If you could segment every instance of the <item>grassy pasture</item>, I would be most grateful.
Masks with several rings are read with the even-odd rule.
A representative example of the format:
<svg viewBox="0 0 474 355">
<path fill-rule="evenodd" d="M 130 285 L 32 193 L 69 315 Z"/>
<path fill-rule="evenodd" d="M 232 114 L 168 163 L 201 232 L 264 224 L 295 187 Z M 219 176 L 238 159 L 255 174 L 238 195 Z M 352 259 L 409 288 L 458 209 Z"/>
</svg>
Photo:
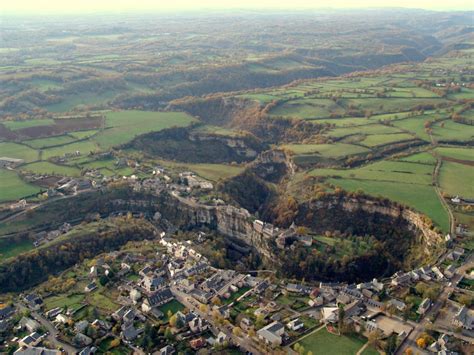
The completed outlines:
<svg viewBox="0 0 474 355">
<path fill-rule="evenodd" d="M 14 121 L 3 121 L 2 123 L 8 128 L 13 131 L 18 130 L 25 128 L 35 127 L 42 126 L 47 126 L 54 125 L 54 120 L 50 119 L 33 119 L 35 120 Z"/>
<path fill-rule="evenodd" d="M 330 131 L 329 134 L 331 137 L 340 138 L 349 135 L 358 133 L 367 135 L 380 134 L 389 134 L 402 133 L 402 131 L 396 128 L 379 124 L 371 124 L 369 125 L 360 126 L 356 127 L 337 128 Z"/>
<path fill-rule="evenodd" d="M 57 146 L 71 143 L 75 141 L 75 139 L 67 135 L 63 135 L 59 136 L 45 138 L 42 138 L 24 141 L 24 145 L 25 144 L 35 149 L 40 149 L 49 147 L 53 146 Z"/>
<path fill-rule="evenodd" d="M 12 242 L 14 241 L 4 239 L 0 239 L 0 263 L 5 260 L 9 258 L 14 257 L 30 250 L 34 247 L 31 241 L 25 238 L 17 242 Z"/>
<path fill-rule="evenodd" d="M 408 160 L 400 161 L 384 161 L 378 162 L 354 169 L 315 169 L 310 172 L 310 175 L 319 176 L 325 176 L 329 178 L 329 182 L 346 190 L 353 191 L 360 189 L 366 193 L 375 196 L 381 196 L 411 207 L 427 215 L 444 230 L 449 230 L 448 217 L 432 185 L 432 174 L 434 167 L 434 161 L 426 156 L 417 154 L 410 157 L 401 158 Z M 417 161 L 421 160 L 420 164 L 409 160 Z"/>
<path fill-rule="evenodd" d="M 230 129 L 217 126 L 209 125 L 203 125 L 192 131 L 212 134 L 224 136 L 235 137 L 239 136 L 242 134 L 240 132 Z"/>
<path fill-rule="evenodd" d="M 420 105 L 433 104 L 437 104 L 441 103 L 446 102 L 446 100 L 437 98 L 421 99 L 417 98 L 368 98 L 366 99 L 343 99 L 344 105 L 345 106 L 353 105 L 361 109 L 365 110 L 369 110 L 376 114 L 381 113 L 387 113 L 394 112 L 407 111 L 416 106 Z"/>
<path fill-rule="evenodd" d="M 356 179 L 346 178 L 338 179 L 330 178 L 329 182 L 346 190 L 351 191 L 356 191 L 360 189 L 366 193 L 373 196 L 381 196 L 411 207 L 418 211 L 423 213 L 430 217 L 443 231 L 449 232 L 449 221 L 448 216 L 441 203 L 433 187 L 432 186 L 391 181 L 381 181 L 365 179 Z"/>
<path fill-rule="evenodd" d="M 430 142 L 430 136 L 426 133 L 424 125 L 426 120 L 429 118 L 422 116 L 420 117 L 416 117 L 393 121 L 394 126 L 407 131 L 411 132 L 421 139 Z"/>
<path fill-rule="evenodd" d="M 452 147 L 439 147 L 434 150 L 442 156 L 456 159 L 470 161 L 474 161 L 474 149 L 468 147 L 464 148 Z"/>
<path fill-rule="evenodd" d="M 79 308 L 85 297 L 83 294 L 75 294 L 73 295 L 61 295 L 49 297 L 44 300 L 45 310 L 50 310 L 57 307 L 62 308 L 66 307 L 75 309 Z"/>
<path fill-rule="evenodd" d="M 306 154 L 315 154 L 326 157 L 336 159 L 341 157 L 363 153 L 369 152 L 369 149 L 359 146 L 350 144 L 338 143 L 333 144 L 293 144 L 283 145 L 282 148 L 286 149 L 293 152 L 297 155 Z"/>
<path fill-rule="evenodd" d="M 34 161 L 38 159 L 38 152 L 35 150 L 25 145 L 16 143 L 8 142 L 0 142 L 0 157 L 7 157 L 11 158 L 22 159 L 26 162 L 30 162 Z"/>
<path fill-rule="evenodd" d="M 344 127 L 363 126 L 368 125 L 373 123 L 370 119 L 363 117 L 348 117 L 344 118 L 333 118 L 317 119 L 311 120 L 311 122 L 319 124 L 329 124 L 334 125 L 339 128 L 340 127 Z"/>
<path fill-rule="evenodd" d="M 80 176 L 80 170 L 74 167 L 54 164 L 46 161 L 37 162 L 28 164 L 22 166 L 21 169 L 27 171 L 37 174 L 59 175 L 62 176 L 71 176 L 75 177 Z"/>
<path fill-rule="evenodd" d="M 440 172 L 439 179 L 440 185 L 442 190 L 450 195 L 458 195 L 467 198 L 474 198 L 474 167 L 447 161 L 443 161 Z"/>
<path fill-rule="evenodd" d="M 415 154 L 409 156 L 398 159 L 400 161 L 412 162 L 417 163 L 433 165 L 436 164 L 436 160 L 433 155 L 429 152 L 423 152 Z"/>
<path fill-rule="evenodd" d="M 431 185 L 433 166 L 428 166 L 424 164 L 411 163 L 407 162 L 387 161 L 380 161 L 360 168 L 350 169 L 315 169 L 310 172 L 311 175 L 322 176 L 338 176 L 344 178 L 350 178 L 370 180 L 386 181 L 416 184 Z"/>
<path fill-rule="evenodd" d="M 374 147 L 394 143 L 406 141 L 413 140 L 415 137 L 407 133 L 396 133 L 392 134 L 376 134 L 367 136 L 364 140 L 359 143 L 368 147 Z"/>
<path fill-rule="evenodd" d="M 41 189 L 38 187 L 27 183 L 21 179 L 15 171 L 0 169 L 0 202 L 3 202 L 16 200 L 26 196 L 28 196 L 39 193 Z"/>
<path fill-rule="evenodd" d="M 132 111 L 109 112 L 106 116 L 106 129 L 102 131 L 93 138 L 102 149 L 108 149 L 128 142 L 137 136 L 146 133 L 154 131 L 158 131 L 172 127 L 187 126 L 196 120 L 190 116 L 181 112 L 154 112 L 138 111 L 130 110 Z"/>
<path fill-rule="evenodd" d="M 216 182 L 221 179 L 225 179 L 230 178 L 239 174 L 244 171 L 244 167 L 240 166 L 234 166 L 223 164 L 191 164 L 179 163 L 168 161 L 160 160 L 159 163 L 166 167 L 173 168 L 179 168 L 186 169 L 192 171 L 198 175 L 208 180 Z"/>
<path fill-rule="evenodd" d="M 442 141 L 457 141 L 461 142 L 473 140 L 474 138 L 474 126 L 463 124 L 457 123 L 451 120 L 446 120 L 442 122 L 438 122 L 432 126 L 433 131 L 433 135 L 437 140 Z M 444 124 L 444 127 L 441 125 Z"/>
<path fill-rule="evenodd" d="M 105 103 L 113 98 L 119 93 L 114 91 L 106 91 L 101 93 L 86 92 L 82 92 L 78 94 L 70 95 L 66 96 L 61 102 L 53 104 L 46 106 L 47 110 L 53 112 L 64 112 L 72 110 L 75 107 L 81 105 L 93 105 Z"/>
<path fill-rule="evenodd" d="M 69 133 L 69 135 L 77 139 L 83 139 L 88 138 L 94 135 L 100 131 L 97 130 L 87 130 L 83 131 L 78 131 Z"/>
<path fill-rule="evenodd" d="M 326 99 L 319 99 L 301 98 L 303 99 L 292 100 L 279 105 L 270 111 L 270 115 L 277 116 L 285 116 L 296 117 L 304 119 L 313 118 L 322 118 L 329 117 L 333 113 L 343 114 L 345 109 L 337 105 L 332 100 Z"/>
<path fill-rule="evenodd" d="M 42 159 L 48 159 L 54 157 L 60 157 L 67 153 L 71 154 L 79 151 L 83 156 L 87 155 L 91 152 L 97 152 L 101 150 L 94 141 L 88 140 L 84 141 L 75 142 L 65 145 L 56 147 L 48 148 L 42 150 Z"/>
</svg>

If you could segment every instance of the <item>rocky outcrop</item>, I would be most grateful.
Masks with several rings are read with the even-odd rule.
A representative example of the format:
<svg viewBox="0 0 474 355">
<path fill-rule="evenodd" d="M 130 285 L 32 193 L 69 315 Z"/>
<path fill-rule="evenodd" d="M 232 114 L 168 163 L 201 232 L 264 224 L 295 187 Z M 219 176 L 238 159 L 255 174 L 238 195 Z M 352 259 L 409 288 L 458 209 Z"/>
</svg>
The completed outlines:
<svg viewBox="0 0 474 355">
<path fill-rule="evenodd" d="M 429 256 L 442 245 L 444 240 L 442 236 L 431 228 L 429 221 L 424 216 L 405 207 L 385 201 L 379 201 L 366 198 L 355 198 L 335 196 L 322 200 L 308 202 L 301 205 L 296 218 L 296 224 L 310 227 L 315 232 L 323 232 L 329 230 L 335 230 L 356 235 L 373 235 L 378 239 L 385 243 L 396 259 L 403 260 L 413 245 L 422 245 L 425 253 Z M 231 206 L 208 206 L 195 203 L 190 200 L 166 193 L 163 193 L 160 213 L 171 222 L 181 228 L 190 228 L 204 226 L 214 229 L 227 236 L 238 239 L 257 250 L 260 254 L 271 260 L 275 255 L 276 241 L 279 234 L 284 231 L 272 226 L 270 232 L 257 228 L 253 217 L 247 210 Z"/>
</svg>

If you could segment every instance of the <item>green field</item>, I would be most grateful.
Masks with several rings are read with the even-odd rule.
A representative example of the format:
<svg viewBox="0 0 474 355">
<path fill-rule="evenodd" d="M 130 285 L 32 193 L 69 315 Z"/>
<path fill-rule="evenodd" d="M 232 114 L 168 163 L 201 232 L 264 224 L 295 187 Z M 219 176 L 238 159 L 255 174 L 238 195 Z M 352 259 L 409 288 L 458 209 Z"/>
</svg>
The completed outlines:
<svg viewBox="0 0 474 355">
<path fill-rule="evenodd" d="M 415 154 L 398 159 L 400 161 L 412 162 L 424 164 L 432 165 L 436 164 L 436 160 L 432 154 L 428 152 L 423 152 L 421 153 Z"/>
<path fill-rule="evenodd" d="M 451 120 L 446 120 L 442 122 L 439 122 L 433 125 L 433 136 L 439 141 L 458 141 L 460 142 L 469 141 L 474 139 L 474 126 L 463 124 L 457 123 Z M 444 127 L 441 126 L 444 124 Z"/>
<path fill-rule="evenodd" d="M 35 149 L 39 149 L 53 146 L 57 146 L 71 143 L 75 141 L 75 139 L 69 136 L 65 135 L 61 135 L 61 136 L 50 137 L 46 138 L 42 138 L 24 141 L 24 145 L 25 144 Z"/>
<path fill-rule="evenodd" d="M 91 294 L 87 297 L 87 302 L 92 306 L 97 307 L 97 308 L 106 312 L 109 313 L 115 312 L 120 306 L 111 300 L 111 299 L 96 291 Z"/>
<path fill-rule="evenodd" d="M 270 114 L 274 116 L 297 117 L 302 119 L 317 118 L 324 118 L 328 117 L 333 113 L 341 114 L 344 113 L 344 109 L 336 104 L 331 100 L 327 99 L 313 99 L 301 98 L 303 99 L 292 100 L 282 104 L 271 110 Z"/>
<path fill-rule="evenodd" d="M 54 124 L 54 120 L 50 119 L 35 119 L 35 120 L 13 121 L 6 121 L 2 122 L 6 127 L 13 131 L 31 127 L 46 126 L 52 125 Z"/>
<path fill-rule="evenodd" d="M 341 157 L 363 153 L 370 151 L 367 148 L 351 144 L 337 143 L 332 144 L 290 144 L 281 146 L 282 148 L 290 151 L 297 155 L 306 154 L 315 154 L 326 157 L 336 159 Z"/>
<path fill-rule="evenodd" d="M 0 157 L 6 157 L 18 159 L 22 159 L 26 162 L 30 162 L 38 160 L 38 152 L 31 148 L 24 145 L 10 142 L 0 142 Z"/>
<path fill-rule="evenodd" d="M 463 148 L 453 147 L 439 147 L 434 150 L 442 156 L 457 159 L 459 160 L 474 161 L 474 149 L 472 148 L 467 147 Z"/>
<path fill-rule="evenodd" d="M 177 163 L 170 161 L 160 160 L 159 163 L 166 167 L 174 169 L 184 169 L 189 170 L 195 173 L 205 179 L 216 182 L 221 179 L 225 179 L 230 178 L 239 174 L 244 171 L 244 166 L 237 166 L 222 164 L 199 164 Z"/>
<path fill-rule="evenodd" d="M 474 167 L 447 161 L 443 161 L 440 172 L 439 179 L 440 186 L 442 190 L 452 196 L 458 195 L 465 198 L 474 198 Z"/>
<path fill-rule="evenodd" d="M 367 165 L 361 168 L 349 169 L 315 169 L 310 172 L 310 175 L 330 177 L 329 181 L 333 184 L 349 191 L 355 191 L 359 189 L 370 195 L 385 197 L 411 207 L 427 215 L 439 226 L 444 230 L 448 230 L 448 217 L 432 185 L 432 174 L 434 167 L 434 161 L 426 160 L 427 156 L 422 158 L 426 159 L 423 163 L 418 163 L 406 161 L 383 161 Z M 413 159 L 419 159 L 419 155 L 417 154 L 410 157 Z"/>
<path fill-rule="evenodd" d="M 5 260 L 9 258 L 14 257 L 30 250 L 34 247 L 32 242 L 25 238 L 17 242 L 9 240 L 4 239 L 0 239 L 0 263 Z"/>
<path fill-rule="evenodd" d="M 379 134 L 369 135 L 359 143 L 368 147 L 374 147 L 382 145 L 401 142 L 406 141 L 412 140 L 416 137 L 406 133 L 399 133 L 395 134 Z"/>
<path fill-rule="evenodd" d="M 324 328 L 305 337 L 298 341 L 299 344 L 305 348 L 305 352 L 310 351 L 314 354 L 326 354 L 349 355 L 355 355 L 362 347 L 366 342 L 358 337 L 340 336 L 330 333 Z"/>
<path fill-rule="evenodd" d="M 80 176 L 80 170 L 76 168 L 68 166 L 54 164 L 46 161 L 37 162 L 28 164 L 21 167 L 22 170 L 32 172 L 36 174 L 43 174 L 65 176 L 71 176 L 75 177 Z"/>
<path fill-rule="evenodd" d="M 104 150 L 109 149 L 114 146 L 118 146 L 128 142 L 137 136 L 146 133 L 154 131 L 159 131 L 167 128 L 187 126 L 196 120 L 190 116 L 181 112 L 157 112 L 135 111 L 128 111 L 110 112 L 106 114 L 106 128 L 94 137 L 94 141 Z"/>
<path fill-rule="evenodd" d="M 430 217 L 443 231 L 449 231 L 449 223 L 448 216 L 441 203 L 433 187 L 425 185 L 385 181 L 347 179 L 329 179 L 329 182 L 346 190 L 355 192 L 360 189 L 366 193 L 373 196 L 379 196 L 384 197 L 413 208 L 418 211 L 423 213 Z"/>
<path fill-rule="evenodd" d="M 0 169 L 0 202 L 12 201 L 24 197 L 32 195 L 39 193 L 42 190 L 38 187 L 27 183 L 22 180 L 15 171 Z"/>
<path fill-rule="evenodd" d="M 430 185 L 432 181 L 432 177 L 433 167 L 429 165 L 416 163 L 393 161 L 382 161 L 371 164 L 369 164 L 360 168 L 350 169 L 315 169 L 310 172 L 310 174 L 320 176 L 336 176 L 344 178 L 350 178 L 370 180 L 397 182 L 408 184 L 417 184 Z"/>
<path fill-rule="evenodd" d="M 92 152 L 97 152 L 101 150 L 94 141 L 88 140 L 76 142 L 57 147 L 44 149 L 41 156 L 43 160 L 45 160 L 54 157 L 60 157 L 65 155 L 66 153 L 71 154 L 76 153 L 74 152 L 79 151 L 82 156 L 87 155 Z"/>
<path fill-rule="evenodd" d="M 59 307 L 59 308 L 70 307 L 75 309 L 79 308 L 85 297 L 83 294 L 75 294 L 73 295 L 62 295 L 49 297 L 44 300 L 45 310 L 49 311 L 48 310 Z"/>
<path fill-rule="evenodd" d="M 69 135 L 77 139 L 83 139 L 88 138 L 94 135 L 100 131 L 97 130 L 88 130 L 84 131 L 78 131 L 69 133 Z"/>
</svg>

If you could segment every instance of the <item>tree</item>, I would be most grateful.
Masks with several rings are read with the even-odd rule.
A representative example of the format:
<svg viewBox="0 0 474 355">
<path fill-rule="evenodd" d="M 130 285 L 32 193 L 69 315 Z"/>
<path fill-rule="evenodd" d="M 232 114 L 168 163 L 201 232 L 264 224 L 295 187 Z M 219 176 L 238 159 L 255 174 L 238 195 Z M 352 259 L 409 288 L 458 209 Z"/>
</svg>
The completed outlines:
<svg viewBox="0 0 474 355">
<path fill-rule="evenodd" d="M 469 307 L 473 302 L 473 298 L 470 296 L 466 294 L 462 294 L 459 298 L 459 302 Z"/>
<path fill-rule="evenodd" d="M 176 327 L 178 322 L 178 318 L 176 314 L 172 316 L 169 319 L 169 324 L 174 327 Z"/>
<path fill-rule="evenodd" d="M 200 311 L 204 313 L 207 313 L 208 311 L 208 306 L 205 304 L 200 304 L 199 307 Z"/>
<path fill-rule="evenodd" d="M 412 355 L 413 354 L 413 350 L 411 348 L 407 348 L 405 351 L 405 355 Z"/>
<path fill-rule="evenodd" d="M 212 304 L 217 305 L 221 305 L 222 303 L 219 297 L 218 296 L 214 296 L 211 300 Z"/>
<path fill-rule="evenodd" d="M 342 333 L 344 333 L 344 321 L 345 313 L 344 306 L 340 305 L 342 306 L 339 306 L 338 315 L 338 323 L 339 331 Z"/>
<path fill-rule="evenodd" d="M 168 326 L 165 331 L 165 334 L 164 334 L 166 338 L 166 339 L 171 340 L 173 339 L 173 335 L 170 328 Z"/>
<path fill-rule="evenodd" d="M 257 329 L 259 329 L 263 327 L 265 323 L 264 318 L 264 316 L 262 315 L 258 315 L 256 319 L 255 325 Z"/>
<path fill-rule="evenodd" d="M 387 354 L 394 354 L 395 351 L 397 347 L 397 336 L 393 334 L 387 339 L 385 350 Z"/>
<path fill-rule="evenodd" d="M 383 333 L 378 329 L 374 331 L 373 331 L 368 334 L 368 343 L 375 348 L 379 348 L 381 344 L 381 340 L 383 336 Z"/>
<path fill-rule="evenodd" d="M 265 289 L 264 293 L 264 297 L 269 300 L 272 299 L 273 295 L 273 293 L 271 289 L 270 288 L 266 288 L 268 289 Z"/>
<path fill-rule="evenodd" d="M 100 285 L 104 286 L 109 282 L 109 278 L 107 276 L 103 275 L 99 278 L 99 281 Z"/>
<path fill-rule="evenodd" d="M 233 334 L 238 337 L 241 337 L 242 333 L 242 331 L 240 327 L 234 327 L 233 330 Z"/>
<path fill-rule="evenodd" d="M 426 346 L 426 340 L 423 338 L 421 337 L 416 340 L 416 342 L 418 347 L 424 349 Z"/>
<path fill-rule="evenodd" d="M 256 333 L 254 329 L 255 328 L 250 328 L 248 331 L 248 336 L 251 337 L 255 337 Z"/>
<path fill-rule="evenodd" d="M 121 341 L 120 338 L 114 338 L 110 343 L 109 347 L 111 348 L 115 348 L 119 346 L 120 346 Z"/>
</svg>

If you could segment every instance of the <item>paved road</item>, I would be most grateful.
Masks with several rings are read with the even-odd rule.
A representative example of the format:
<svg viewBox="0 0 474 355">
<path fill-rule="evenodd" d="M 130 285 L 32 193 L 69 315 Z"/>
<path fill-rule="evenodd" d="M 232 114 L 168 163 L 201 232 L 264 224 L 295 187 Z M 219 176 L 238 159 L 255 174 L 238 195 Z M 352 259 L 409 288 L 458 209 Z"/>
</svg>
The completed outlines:
<svg viewBox="0 0 474 355">
<path fill-rule="evenodd" d="M 47 340 L 57 348 L 62 348 L 68 355 L 72 354 L 77 354 L 80 350 L 68 344 L 61 341 L 56 338 L 59 334 L 58 330 L 54 327 L 52 323 L 38 312 L 36 311 L 31 311 L 31 316 L 39 322 L 49 333 Z M 24 309 L 28 308 L 22 303 L 18 305 Z"/>
<path fill-rule="evenodd" d="M 211 325 L 214 330 L 218 332 L 222 331 L 227 337 L 231 339 L 233 343 L 240 347 L 243 351 L 248 351 L 256 355 L 262 354 L 261 351 L 257 350 L 252 343 L 251 339 L 247 337 L 238 337 L 234 335 L 232 331 L 224 326 L 218 326 L 213 322 L 212 318 L 209 314 L 201 312 L 197 305 L 197 301 L 194 301 L 194 299 L 186 294 L 180 291 L 175 287 L 171 287 L 172 292 L 178 300 L 180 302 L 191 311 L 197 314 Z"/>
</svg>

